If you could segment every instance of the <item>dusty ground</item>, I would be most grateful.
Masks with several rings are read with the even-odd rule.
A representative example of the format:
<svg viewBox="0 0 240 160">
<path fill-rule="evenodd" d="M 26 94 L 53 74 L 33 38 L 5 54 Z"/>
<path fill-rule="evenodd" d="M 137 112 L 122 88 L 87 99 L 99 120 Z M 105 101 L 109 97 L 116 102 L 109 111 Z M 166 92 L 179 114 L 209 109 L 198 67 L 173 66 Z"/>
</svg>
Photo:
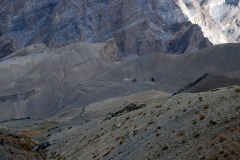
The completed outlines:
<svg viewBox="0 0 240 160">
<path fill-rule="evenodd" d="M 230 78 L 240 76 L 239 44 L 229 44 L 210 47 L 194 53 L 182 55 L 171 55 L 160 53 L 147 54 L 131 60 L 120 62 L 115 62 L 107 56 L 99 54 L 106 44 L 96 44 L 77 43 L 54 50 L 52 50 L 41 44 L 35 45 L 19 51 L 1 60 L 0 65 L 0 74 L 5 76 L 0 76 L 0 113 L 2 113 L 0 126 L 17 130 L 19 135 L 25 135 L 27 140 L 36 141 L 36 148 L 39 144 L 43 146 L 50 144 L 40 150 L 44 159 L 125 159 L 185 159 L 190 156 L 194 159 L 239 159 L 239 119 L 240 103 L 239 99 L 240 87 L 236 85 L 218 89 L 214 88 L 238 83 L 237 78 Z M 217 75 L 224 75 L 229 77 L 214 76 L 207 78 L 196 85 L 193 92 L 199 92 L 201 88 L 213 90 L 208 92 L 194 93 L 186 93 L 174 96 L 170 98 L 171 94 L 197 79 L 205 73 L 210 72 Z M 11 144 L 10 148 L 15 148 L 13 153 L 20 154 L 17 147 Z M 32 147 L 28 156 L 32 157 L 36 150 Z M 8 150 L 3 160 L 12 155 Z M 9 147 L 4 146 L 2 152 Z M 131 103 L 133 107 L 128 108 Z"/>
<path fill-rule="evenodd" d="M 75 108 L 83 108 L 93 103 L 100 102 L 110 98 L 117 98 L 130 95 L 149 90 L 161 91 L 169 93 L 174 93 L 189 83 L 194 81 L 205 73 L 213 73 L 219 75 L 231 76 L 235 77 L 240 76 L 240 65 L 239 60 L 240 48 L 240 44 L 228 44 L 211 47 L 190 54 L 178 55 L 172 55 L 160 53 L 147 54 L 131 60 L 120 62 L 115 62 L 99 54 L 105 46 L 109 44 L 97 44 L 77 43 L 54 50 L 52 50 L 41 44 L 35 45 L 19 51 L 1 60 L 0 65 L 0 74 L 5 76 L 0 76 L 0 112 L 4 114 L 0 118 L 1 121 L 8 120 L 14 118 L 23 118 L 30 117 L 35 120 L 49 118 L 57 114 Z M 112 48 L 114 51 L 114 45 L 110 44 Z M 134 76 L 136 81 L 132 82 Z"/>
<path fill-rule="evenodd" d="M 234 86 L 193 94 L 182 94 L 174 96 L 157 104 L 153 104 L 149 103 L 146 107 L 100 123 L 93 122 L 85 123 L 84 125 L 66 129 L 57 134 L 50 136 L 48 141 L 52 144 L 46 153 L 48 158 L 52 157 L 53 159 L 59 156 L 69 159 L 160 159 L 186 159 L 187 156 L 190 159 L 239 159 L 240 155 L 239 145 L 240 141 L 239 131 L 240 127 L 239 111 L 240 111 L 240 86 Z"/>
<path fill-rule="evenodd" d="M 168 98 L 170 94 L 154 91 L 149 91 L 125 97 L 110 99 L 87 106 L 81 113 L 87 121 L 81 121 L 78 116 L 80 109 L 73 109 L 55 116 L 49 119 L 35 121 L 31 120 L 12 122 L 3 122 L 1 126 L 7 125 L 15 128 L 20 135 L 24 135 L 27 141 L 34 142 L 35 150 L 39 143 L 30 139 L 30 137 L 45 144 L 49 143 L 48 148 L 43 149 L 40 154 L 33 149 L 25 154 L 26 152 L 13 147 L 13 155 L 22 155 L 22 157 L 30 157 L 37 154 L 44 159 L 122 159 L 184 159 L 189 156 L 192 160 L 199 159 L 234 159 L 238 160 L 240 156 L 239 146 L 240 142 L 240 138 L 239 134 L 240 124 L 239 114 L 240 110 L 240 86 L 235 85 L 227 87 L 214 89 L 207 92 L 195 93 L 184 93 Z M 124 114 L 106 119 L 106 114 L 110 113 L 115 113 L 132 103 L 141 104 L 146 104 L 142 108 L 124 113 Z M 11 152 L 5 152 L 2 157 L 12 156 Z M 2 147 L 2 151 L 6 150 Z"/>
</svg>

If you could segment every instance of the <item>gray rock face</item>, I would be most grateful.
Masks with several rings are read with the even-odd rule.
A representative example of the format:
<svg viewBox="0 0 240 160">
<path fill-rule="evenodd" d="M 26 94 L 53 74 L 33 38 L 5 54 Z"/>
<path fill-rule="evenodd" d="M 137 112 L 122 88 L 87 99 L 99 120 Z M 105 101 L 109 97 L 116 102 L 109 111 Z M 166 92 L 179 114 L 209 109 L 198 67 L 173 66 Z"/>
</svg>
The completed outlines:
<svg viewBox="0 0 240 160">
<path fill-rule="evenodd" d="M 122 57 L 133 54 L 142 55 L 142 54 L 162 51 L 163 52 L 184 53 L 193 51 L 212 45 L 203 35 L 200 28 L 190 23 L 173 0 L 164 0 L 160 1 L 154 0 L 135 0 L 131 1 L 123 0 L 100 0 L 96 1 L 86 0 L 87 1 L 79 0 L 60 1 L 58 0 L 24 0 L 12 1 L 4 0 L 0 2 L 0 40 L 12 38 L 17 39 L 17 44 L 22 48 L 37 43 L 43 43 L 50 47 L 58 47 L 80 41 L 92 43 L 99 42 L 103 42 L 114 37 L 119 52 Z M 5 51 L 6 46 L 0 46 L 2 58 L 10 51 Z M 174 46 L 169 47 L 169 41 L 178 41 L 182 41 L 173 44 Z"/>
<path fill-rule="evenodd" d="M 213 44 L 228 43 L 239 43 L 240 41 L 240 20 L 239 22 L 240 14 L 240 9 L 239 11 L 240 4 L 239 0 L 204 0 L 206 1 L 198 0 L 193 1 L 185 0 L 178 0 L 178 3 L 176 3 L 181 9 L 186 16 L 192 23 L 197 24 L 201 27 L 205 37 L 207 37 Z"/>
<path fill-rule="evenodd" d="M 10 95 L 6 96 L 0 96 L 0 103 L 11 102 L 17 102 L 21 100 L 25 100 L 32 96 L 33 95 L 37 93 L 35 92 L 37 91 L 33 90 L 25 93 Z"/>
</svg>

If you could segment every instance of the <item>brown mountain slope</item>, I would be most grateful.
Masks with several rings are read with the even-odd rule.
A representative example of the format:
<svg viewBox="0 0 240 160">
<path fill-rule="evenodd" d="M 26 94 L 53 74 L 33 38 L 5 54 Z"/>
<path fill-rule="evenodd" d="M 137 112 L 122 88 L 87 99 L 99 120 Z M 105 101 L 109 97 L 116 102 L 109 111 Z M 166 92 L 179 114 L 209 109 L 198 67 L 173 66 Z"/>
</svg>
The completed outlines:
<svg viewBox="0 0 240 160">
<path fill-rule="evenodd" d="M 46 159 L 46 158 L 42 153 L 35 151 L 38 146 L 38 143 L 31 139 L 23 135 L 21 135 L 17 133 L 13 130 L 6 128 L 0 128 L 0 158 L 1 160 L 14 159 L 22 160 L 31 159 L 40 159 L 38 160 Z"/>
<path fill-rule="evenodd" d="M 56 50 L 52 50 L 42 45 L 34 45 L 13 54 L 0 62 L 0 74 L 5 76 L 0 76 L 0 111 L 5 114 L 0 117 L 2 120 L 14 118 L 22 118 L 26 117 L 37 118 L 44 118 L 53 116 L 61 111 L 65 111 L 72 108 L 81 108 L 95 102 L 102 101 L 105 99 L 125 96 L 148 90 L 157 90 L 170 93 L 173 93 L 192 82 L 205 73 L 210 72 L 216 74 L 230 76 L 240 76 L 240 66 L 239 59 L 240 44 L 227 44 L 210 47 L 194 53 L 181 55 L 172 55 L 159 53 L 147 54 L 134 59 L 122 62 L 115 62 L 105 58 L 98 53 L 104 48 L 105 44 L 95 44 L 77 43 L 72 45 L 63 47 Z"/>
<path fill-rule="evenodd" d="M 48 140 L 52 144 L 47 152 L 48 158 L 53 152 L 56 159 L 58 155 L 67 159 L 160 159 L 158 160 L 172 159 L 185 160 L 186 158 L 190 160 L 201 159 L 217 159 L 221 160 L 228 159 L 238 160 L 240 156 L 239 143 L 240 139 L 239 132 L 240 128 L 239 109 L 240 86 L 234 86 L 230 88 L 222 88 L 216 91 L 203 92 L 198 94 L 182 94 L 174 96 L 158 104 L 153 104 L 149 103 L 145 108 L 130 112 L 118 117 L 113 117 L 112 119 L 104 121 L 99 124 L 93 122 L 88 122 L 83 125 L 72 128 L 67 128 L 59 133 L 50 136 Z"/>
</svg>

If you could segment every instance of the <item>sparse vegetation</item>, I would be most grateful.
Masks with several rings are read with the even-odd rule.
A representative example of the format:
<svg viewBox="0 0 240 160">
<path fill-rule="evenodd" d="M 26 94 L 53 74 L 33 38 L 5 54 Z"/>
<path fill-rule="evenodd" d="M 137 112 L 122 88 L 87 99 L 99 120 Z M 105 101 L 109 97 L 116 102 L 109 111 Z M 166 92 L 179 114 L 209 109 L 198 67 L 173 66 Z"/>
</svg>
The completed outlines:
<svg viewBox="0 0 240 160">
<path fill-rule="evenodd" d="M 226 140 L 228 138 L 221 136 L 219 139 L 220 142 L 222 142 Z"/>
<path fill-rule="evenodd" d="M 225 154 L 222 156 L 226 157 L 230 155 L 228 153 L 223 153 Z"/>
<path fill-rule="evenodd" d="M 197 120 L 193 120 L 193 125 L 197 124 Z"/>
<path fill-rule="evenodd" d="M 156 108 L 158 108 L 162 107 L 162 105 L 157 105 Z"/>
<path fill-rule="evenodd" d="M 168 145 L 165 145 L 162 149 L 162 151 L 167 150 L 169 148 Z"/>
<path fill-rule="evenodd" d="M 230 131 L 238 131 L 240 123 L 232 118 L 237 116 L 238 111 L 240 107 L 233 103 L 230 108 L 226 108 L 227 105 L 216 105 L 215 102 L 211 101 L 211 97 L 208 97 L 209 92 L 207 92 L 206 97 L 204 93 L 200 94 L 203 98 L 198 98 L 200 99 L 207 97 L 208 102 L 199 102 L 197 95 L 194 101 L 194 105 L 188 108 L 187 104 L 193 104 L 189 99 L 194 97 L 187 99 L 182 99 L 181 105 L 177 106 L 175 101 L 167 101 L 163 103 L 164 107 L 153 105 L 147 105 L 146 109 L 142 109 L 138 111 L 130 113 L 125 113 L 117 117 L 113 120 L 105 121 L 97 127 L 92 130 L 100 132 L 94 132 L 87 136 L 86 140 L 82 138 L 86 135 L 82 130 L 83 135 L 79 138 L 79 142 L 84 144 L 73 150 L 83 155 L 85 151 L 91 147 L 99 150 L 98 152 L 92 151 L 90 159 L 95 159 L 100 158 L 104 159 L 111 158 L 110 156 L 118 150 L 123 150 L 123 147 L 132 145 L 132 141 L 139 141 L 144 142 L 141 144 L 146 144 L 145 140 L 145 136 L 151 136 L 151 144 L 145 147 L 148 149 L 152 149 L 153 155 L 149 155 L 143 158 L 150 158 L 154 160 L 159 152 L 163 158 L 168 152 L 174 152 L 175 147 L 192 147 L 191 153 L 199 151 L 199 155 L 195 158 L 205 157 L 205 159 L 216 159 L 216 153 L 222 159 L 224 155 L 228 155 L 230 159 L 235 156 L 239 151 L 227 143 L 238 139 L 232 136 L 238 133 Z M 74 125 L 74 129 L 68 126 L 58 136 L 64 136 L 66 132 L 68 134 L 72 131 L 77 131 L 77 126 Z M 54 135 L 59 129 L 59 128 L 45 134 L 47 135 L 54 134 L 50 139 L 54 139 Z M 185 126 L 175 127 L 175 123 L 181 122 Z M 210 154 L 204 151 L 214 149 L 215 154 Z M 58 153 L 51 156 L 57 159 L 58 157 Z M 99 144 L 103 145 L 107 144 L 103 148 L 99 147 Z M 68 145 L 74 141 L 69 139 Z M 233 96 L 237 95 L 233 89 Z M 216 95 L 221 99 L 222 95 Z M 157 117 L 161 115 L 163 118 L 155 118 Z M 212 136 L 216 133 L 216 139 Z M 220 137 L 219 133 L 225 134 Z M 142 116 L 146 116 L 144 121 Z M 134 118 L 134 123 L 129 123 L 133 120 Z M 227 122 L 229 124 L 224 124 L 223 122 Z M 76 138 L 70 134 L 70 137 Z M 221 112 L 220 116 L 216 115 Z M 231 113 L 227 111 L 231 109 Z M 176 117 L 180 117 L 178 119 L 174 119 Z M 103 132 L 105 136 L 101 136 Z M 92 137 L 92 141 L 88 139 Z M 111 146 L 115 145 L 115 149 Z M 1 138 L 0 140 L 0 147 L 1 145 Z M 165 110 L 171 110 L 168 112 Z M 150 113 L 154 113 L 151 116 Z M 168 119 L 169 116 L 172 119 Z M 227 126 L 226 129 L 223 127 Z"/>
<path fill-rule="evenodd" d="M 203 113 L 200 117 L 200 120 L 202 120 L 206 117 L 205 116 Z"/>
<path fill-rule="evenodd" d="M 237 106 L 236 109 L 237 111 L 240 110 L 240 106 Z"/>
<path fill-rule="evenodd" d="M 183 136 L 185 132 L 186 131 L 181 131 L 178 133 L 179 136 Z"/>
<path fill-rule="evenodd" d="M 147 124 L 149 125 L 154 123 L 154 121 L 151 121 Z"/>
<path fill-rule="evenodd" d="M 109 154 L 110 154 L 111 151 L 110 150 L 106 152 L 103 156 L 104 157 L 105 157 Z"/>
<path fill-rule="evenodd" d="M 240 92 L 240 88 L 235 89 L 236 92 L 239 93 Z"/>
<path fill-rule="evenodd" d="M 211 105 L 207 104 L 204 106 L 204 109 L 208 109 L 210 106 Z"/>
<path fill-rule="evenodd" d="M 236 153 L 236 151 L 235 150 L 231 150 L 230 154 L 232 155 Z"/>
<path fill-rule="evenodd" d="M 199 137 L 201 135 L 199 133 L 195 135 L 195 138 Z"/>
<path fill-rule="evenodd" d="M 45 131 L 49 131 L 56 128 L 55 125 L 58 123 L 54 121 L 45 121 L 47 122 L 43 122 L 36 128 L 37 127 L 33 128 L 30 127 L 26 128 L 25 128 L 19 131 L 22 133 L 27 136 L 31 138 L 35 136 L 39 135 Z"/>
<path fill-rule="evenodd" d="M 134 130 L 133 132 L 133 136 L 135 136 L 138 132 L 138 130 Z"/>
<path fill-rule="evenodd" d="M 216 121 L 212 120 L 208 121 L 213 125 L 216 125 L 218 123 Z"/>
</svg>

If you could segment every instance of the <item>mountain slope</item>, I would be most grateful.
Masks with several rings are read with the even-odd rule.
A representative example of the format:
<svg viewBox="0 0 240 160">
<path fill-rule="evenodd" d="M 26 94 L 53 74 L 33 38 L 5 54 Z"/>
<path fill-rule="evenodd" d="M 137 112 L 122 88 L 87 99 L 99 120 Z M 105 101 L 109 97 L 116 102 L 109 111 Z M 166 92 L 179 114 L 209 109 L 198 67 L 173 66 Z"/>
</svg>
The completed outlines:
<svg viewBox="0 0 240 160">
<path fill-rule="evenodd" d="M 0 111 L 5 114 L 0 117 L 1 120 L 16 118 L 24 118 L 28 117 L 35 118 L 46 118 L 52 116 L 60 111 L 65 111 L 72 108 L 82 108 L 88 105 L 105 99 L 126 96 L 148 90 L 157 90 L 170 93 L 174 93 L 189 83 L 194 81 L 205 73 L 209 72 L 220 75 L 233 76 L 240 76 L 239 54 L 240 44 L 229 44 L 210 47 L 194 53 L 181 55 L 174 55 L 158 53 L 146 54 L 137 58 L 122 62 L 115 62 L 99 54 L 106 44 L 95 44 L 77 43 L 72 45 L 63 47 L 56 50 L 52 50 L 42 45 L 35 45 L 15 53 L 0 62 L 0 74 L 5 76 L 0 76 L 0 101 Z"/>
<path fill-rule="evenodd" d="M 227 158 L 236 160 L 240 158 L 239 143 L 239 125 L 240 121 L 239 116 L 239 86 L 234 86 L 231 88 L 222 88 L 217 91 L 212 91 L 195 94 L 181 94 L 167 99 L 161 103 L 155 104 L 147 104 L 147 107 L 127 113 L 121 116 L 93 125 L 94 122 L 85 123 L 84 125 L 72 128 L 67 128 L 59 133 L 53 135 L 47 140 L 52 143 L 47 154 L 49 157 L 51 152 L 56 152 L 55 155 L 59 155 L 68 159 L 164 159 L 177 159 L 181 160 L 187 157 L 190 159 L 225 159 Z"/>
<path fill-rule="evenodd" d="M 23 135 L 17 133 L 13 130 L 8 128 L 0 128 L 0 158 L 1 160 L 10 159 L 16 159 L 20 160 L 29 159 L 36 159 L 34 158 L 41 160 L 47 158 L 41 153 L 34 150 L 38 147 L 38 143 L 35 141 Z"/>
<path fill-rule="evenodd" d="M 240 79 L 238 78 L 236 78 L 224 76 L 215 75 L 210 73 L 207 73 L 200 77 L 194 82 L 189 83 L 188 85 L 178 91 L 179 92 L 174 93 L 175 96 L 175 94 L 184 93 L 192 93 L 205 92 L 214 89 L 222 87 L 225 87 L 240 84 Z"/>
</svg>

